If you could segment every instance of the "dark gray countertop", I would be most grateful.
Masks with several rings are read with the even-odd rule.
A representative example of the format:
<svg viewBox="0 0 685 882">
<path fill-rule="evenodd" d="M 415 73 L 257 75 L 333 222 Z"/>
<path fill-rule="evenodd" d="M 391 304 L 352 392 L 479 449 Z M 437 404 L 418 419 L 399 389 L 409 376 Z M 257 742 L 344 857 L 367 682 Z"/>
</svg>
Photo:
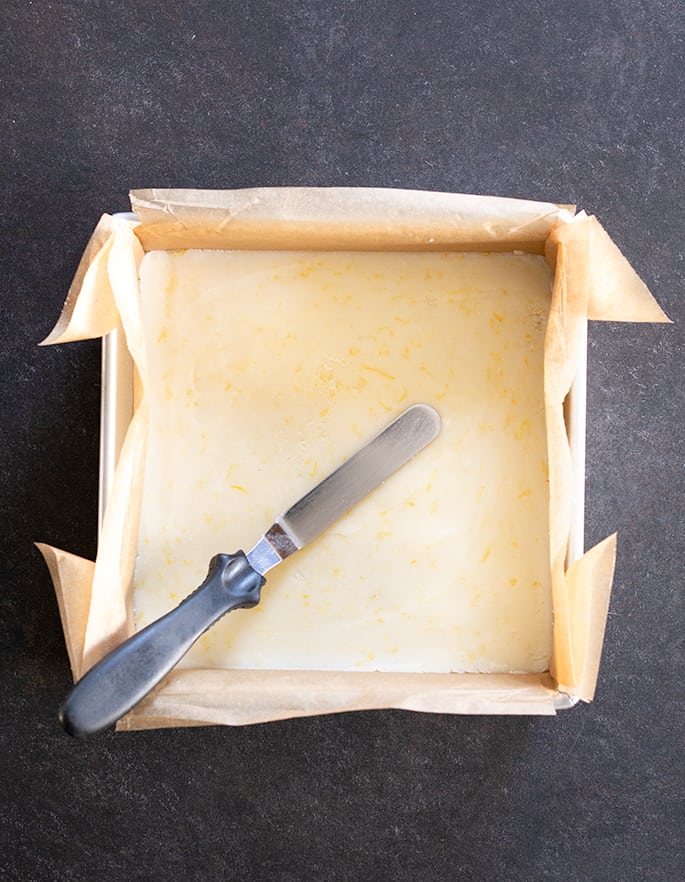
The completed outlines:
<svg viewBox="0 0 685 882">
<path fill-rule="evenodd" d="M 675 881 L 683 876 L 682 737 L 683 516 L 685 451 L 683 440 L 683 147 L 685 139 L 685 6 L 677 0 L 606 0 L 487 2 L 175 2 L 5 0 L 0 11 L 2 311 L 2 652 L 0 877 L 4 880 L 326 880 L 484 882 L 491 880 Z M 619 529 L 619 559 L 596 700 L 553 718 L 450 717 L 387 711 L 340 715 L 255 726 L 104 735 L 84 743 L 70 740 L 59 728 L 54 712 L 71 679 L 48 571 L 31 543 L 41 539 L 84 556 L 95 555 L 99 384 L 99 342 L 36 348 L 54 323 L 87 237 L 101 212 L 126 209 L 128 188 L 151 186 L 232 187 L 305 184 L 399 186 L 573 202 L 598 215 L 675 323 L 671 326 L 593 325 L 590 332 L 587 545 Z"/>
</svg>

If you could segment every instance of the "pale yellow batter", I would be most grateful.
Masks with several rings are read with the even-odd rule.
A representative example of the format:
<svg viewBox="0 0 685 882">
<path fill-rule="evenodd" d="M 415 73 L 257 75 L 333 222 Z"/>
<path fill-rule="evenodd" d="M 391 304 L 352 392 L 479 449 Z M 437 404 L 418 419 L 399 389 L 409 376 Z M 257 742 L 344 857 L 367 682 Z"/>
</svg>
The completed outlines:
<svg viewBox="0 0 685 882">
<path fill-rule="evenodd" d="M 187 666 L 289 668 L 444 672 L 541 671 L 547 669 L 551 647 L 551 597 L 548 555 L 548 488 L 543 396 L 543 345 L 552 274 L 543 257 L 524 254 L 189 252 L 148 252 L 141 266 L 141 284 L 149 370 L 150 427 L 134 603 L 137 626 L 148 623 L 178 603 L 203 580 L 210 557 L 218 551 L 248 550 L 278 515 L 411 403 L 426 402 L 440 411 L 443 432 L 430 446 L 323 536 L 270 573 L 258 608 L 231 613 L 205 634 L 182 663 Z"/>
</svg>

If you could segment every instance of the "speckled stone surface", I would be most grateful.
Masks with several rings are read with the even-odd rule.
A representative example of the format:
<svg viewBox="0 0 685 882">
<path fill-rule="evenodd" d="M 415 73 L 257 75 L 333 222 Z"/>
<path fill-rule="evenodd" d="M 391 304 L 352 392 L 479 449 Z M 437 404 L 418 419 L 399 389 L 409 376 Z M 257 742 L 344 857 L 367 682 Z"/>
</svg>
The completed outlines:
<svg viewBox="0 0 685 882">
<path fill-rule="evenodd" d="M 0 515 L 2 526 L 0 877 L 4 880 L 326 880 L 484 882 L 675 880 L 683 877 L 682 655 L 685 468 L 683 369 L 683 147 L 685 140 L 685 7 L 677 0 L 580 0 L 576 2 L 458 2 L 169 2 L 5 0 L 0 9 L 0 209 L 2 282 Z M 595 325 L 590 330 L 587 513 L 588 545 L 619 529 L 619 558 L 596 701 L 553 718 L 446 717 L 387 711 L 340 715 L 255 726 L 106 734 L 82 744 L 61 732 L 54 712 L 71 680 L 52 587 L 34 539 L 93 557 L 96 543 L 99 342 L 40 349 L 35 345 L 52 328 L 88 235 L 101 212 L 125 209 L 129 187 L 315 185 L 401 186 L 574 202 L 598 215 L 675 323 L 671 326 Z"/>
</svg>

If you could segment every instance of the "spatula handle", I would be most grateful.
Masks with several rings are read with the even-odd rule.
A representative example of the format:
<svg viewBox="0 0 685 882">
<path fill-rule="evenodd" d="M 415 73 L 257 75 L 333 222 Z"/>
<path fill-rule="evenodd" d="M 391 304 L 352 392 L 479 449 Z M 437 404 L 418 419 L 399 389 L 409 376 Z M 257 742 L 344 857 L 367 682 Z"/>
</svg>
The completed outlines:
<svg viewBox="0 0 685 882">
<path fill-rule="evenodd" d="M 114 723 L 141 701 L 180 660 L 205 630 L 226 613 L 235 609 L 252 607 L 259 603 L 261 588 L 265 582 L 264 577 L 251 567 L 244 553 L 240 551 L 233 555 L 219 554 L 212 558 L 206 580 L 175 609 L 135 634 L 97 663 L 75 684 L 60 708 L 59 718 L 68 734 L 81 737 L 97 733 Z"/>
</svg>

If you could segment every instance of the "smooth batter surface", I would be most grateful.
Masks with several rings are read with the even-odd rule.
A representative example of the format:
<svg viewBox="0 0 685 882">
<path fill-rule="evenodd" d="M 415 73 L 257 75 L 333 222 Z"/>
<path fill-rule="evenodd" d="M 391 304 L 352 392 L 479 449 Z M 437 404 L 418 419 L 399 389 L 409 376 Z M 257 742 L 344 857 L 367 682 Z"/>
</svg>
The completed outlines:
<svg viewBox="0 0 685 882">
<path fill-rule="evenodd" d="M 551 647 L 551 596 L 548 556 L 548 488 L 543 396 L 543 346 L 552 275 L 543 257 L 524 254 L 285 253 L 188 251 L 147 253 L 141 266 L 141 285 L 148 352 L 151 421 L 134 600 L 137 627 L 146 624 L 176 605 L 202 581 L 212 554 L 250 548 L 276 517 L 412 402 L 426 402 L 438 409 L 444 425 L 438 439 L 322 537 L 270 573 L 258 608 L 229 614 L 202 637 L 183 662 L 186 666 L 408 671 L 541 671 L 547 669 Z"/>
</svg>

